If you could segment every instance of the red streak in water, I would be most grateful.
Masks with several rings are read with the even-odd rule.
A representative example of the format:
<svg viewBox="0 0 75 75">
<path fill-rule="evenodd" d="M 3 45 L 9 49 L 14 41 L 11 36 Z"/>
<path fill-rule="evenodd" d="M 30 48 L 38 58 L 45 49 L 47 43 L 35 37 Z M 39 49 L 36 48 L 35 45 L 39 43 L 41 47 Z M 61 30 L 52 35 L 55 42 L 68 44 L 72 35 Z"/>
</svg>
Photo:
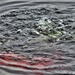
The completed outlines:
<svg viewBox="0 0 75 75">
<path fill-rule="evenodd" d="M 11 66 L 22 68 L 26 69 L 37 70 L 38 68 L 38 70 L 43 68 L 43 70 L 46 66 L 51 65 L 53 64 L 53 60 L 50 58 L 36 57 L 35 57 L 30 60 L 24 57 L 20 56 L 19 56 L 16 54 L 0 54 L 0 65 Z"/>
</svg>

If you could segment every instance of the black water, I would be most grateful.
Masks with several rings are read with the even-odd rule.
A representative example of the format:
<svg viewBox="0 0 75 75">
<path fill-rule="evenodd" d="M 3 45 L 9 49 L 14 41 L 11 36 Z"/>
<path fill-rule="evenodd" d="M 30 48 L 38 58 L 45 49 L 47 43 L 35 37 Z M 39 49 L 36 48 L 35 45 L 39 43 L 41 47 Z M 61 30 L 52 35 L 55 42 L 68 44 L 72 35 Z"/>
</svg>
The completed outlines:
<svg viewBox="0 0 75 75">
<path fill-rule="evenodd" d="M 61 18 L 66 19 L 67 17 L 75 20 L 75 6 L 74 2 L 65 2 L 67 3 L 62 2 L 58 2 L 42 1 L 29 1 L 15 0 L 17 1 L 10 0 L 12 1 L 7 0 L 3 0 L 1 1 L 0 2 L 0 53 L 8 53 L 10 52 L 14 54 L 17 54 L 25 56 L 28 55 L 28 57 L 39 57 L 53 59 L 51 60 L 55 63 L 54 64 L 44 67 L 44 70 L 39 69 L 37 70 L 32 70 L 34 71 L 27 69 L 27 70 L 19 68 L 2 66 L 1 64 L 0 69 L 0 75 L 33 75 L 75 75 L 75 39 L 70 40 L 66 41 L 64 41 L 52 43 L 46 40 L 46 37 L 42 36 L 36 36 L 28 34 L 28 31 L 33 25 L 36 21 L 36 20 L 41 18 L 42 17 L 47 17 L 54 18 L 56 17 L 60 19 Z M 21 33 L 17 32 L 18 29 L 24 30 Z M 75 22 L 72 23 L 72 25 L 75 26 Z M 61 14 L 62 10 L 64 11 L 63 14 L 62 12 Z M 59 10 L 58 11 L 58 12 L 55 11 Z M 73 30 L 74 32 L 75 30 L 75 29 Z M 34 67 L 37 68 L 39 67 Z M 60 10 L 61 12 L 59 12 Z M 32 60 L 31 61 L 32 63 Z"/>
</svg>

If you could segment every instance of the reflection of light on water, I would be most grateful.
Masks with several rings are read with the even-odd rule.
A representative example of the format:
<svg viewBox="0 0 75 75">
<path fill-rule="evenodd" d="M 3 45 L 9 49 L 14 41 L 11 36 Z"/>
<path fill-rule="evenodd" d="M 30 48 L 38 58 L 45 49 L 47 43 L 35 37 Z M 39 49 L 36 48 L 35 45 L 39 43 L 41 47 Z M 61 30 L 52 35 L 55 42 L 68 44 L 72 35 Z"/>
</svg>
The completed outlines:
<svg viewBox="0 0 75 75">
<path fill-rule="evenodd" d="M 2 64 L 12 66 L 18 66 L 16 67 L 20 66 L 18 67 L 24 67 L 25 66 L 26 67 L 38 69 L 42 69 L 49 65 L 52 65 L 53 64 L 53 60 L 48 58 L 39 57 L 35 57 L 30 60 L 27 59 L 23 57 L 18 56 L 14 54 L 2 54 L 0 55 L 1 63 Z M 18 64 L 17 65 L 17 63 L 18 63 Z"/>
<path fill-rule="evenodd" d="M 37 72 L 36 71 L 34 70 L 49 72 L 53 72 L 54 71 L 55 73 L 56 69 L 58 73 L 59 71 L 57 70 L 63 70 L 63 73 L 65 69 L 67 72 L 67 68 L 65 68 L 70 66 L 74 65 L 69 63 L 65 64 L 61 62 L 65 62 L 64 59 L 66 60 L 68 59 L 62 58 L 64 56 L 61 56 L 61 55 L 57 53 L 57 54 L 51 56 L 51 58 L 35 57 L 37 56 L 34 57 L 30 60 L 24 57 L 20 56 L 19 56 L 16 54 L 0 54 L 0 65 L 3 66 L 10 66 L 8 67 L 12 66 L 11 67 L 21 68 L 22 69 L 35 71 L 35 72 L 32 73 L 35 75 L 40 75 L 43 73 Z M 20 73 L 22 73 L 21 71 Z"/>
</svg>

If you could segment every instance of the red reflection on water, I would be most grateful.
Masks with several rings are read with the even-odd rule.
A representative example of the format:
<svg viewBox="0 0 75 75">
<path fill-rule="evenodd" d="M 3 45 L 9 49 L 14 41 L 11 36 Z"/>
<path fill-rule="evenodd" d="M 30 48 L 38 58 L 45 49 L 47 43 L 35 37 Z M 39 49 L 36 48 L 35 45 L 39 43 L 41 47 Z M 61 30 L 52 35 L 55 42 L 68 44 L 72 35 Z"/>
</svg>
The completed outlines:
<svg viewBox="0 0 75 75">
<path fill-rule="evenodd" d="M 50 57 L 43 57 L 39 56 L 41 57 L 34 56 L 33 58 L 29 59 L 25 57 L 15 54 L 10 54 L 12 53 L 6 54 L 0 54 L 0 65 L 9 66 L 11 66 L 21 68 L 28 70 L 44 70 L 47 71 L 45 70 L 49 71 L 53 71 L 56 69 L 52 68 L 48 68 L 48 66 L 53 65 L 56 63 L 56 60 L 60 60 L 58 62 L 62 61 L 60 62 L 64 61 L 60 59 L 62 59 L 62 54 L 58 52 L 56 53 Z M 35 72 L 32 74 L 37 75 L 43 75 L 43 74 L 39 72 Z M 21 71 L 20 73 L 22 73 Z M 61 66 L 61 68 L 62 68 L 62 67 Z M 64 70 L 64 67 L 63 68 Z"/>
<path fill-rule="evenodd" d="M 41 70 L 48 66 L 49 65 L 50 65 L 54 64 L 53 60 L 50 58 L 36 57 L 34 57 L 31 59 L 30 60 L 24 57 L 20 56 L 16 54 L 10 54 L 12 53 L 8 54 L 0 54 L 0 65 L 9 66 L 11 66 L 21 68 L 32 70 Z M 36 75 L 43 75 L 41 73 L 35 72 L 33 73 Z"/>
</svg>

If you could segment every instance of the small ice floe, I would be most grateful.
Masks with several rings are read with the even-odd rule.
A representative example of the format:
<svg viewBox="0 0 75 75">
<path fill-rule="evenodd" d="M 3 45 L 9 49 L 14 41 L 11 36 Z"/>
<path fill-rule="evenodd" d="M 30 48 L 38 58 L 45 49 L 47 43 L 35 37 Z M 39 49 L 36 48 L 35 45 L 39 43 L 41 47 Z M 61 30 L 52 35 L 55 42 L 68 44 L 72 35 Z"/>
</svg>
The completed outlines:
<svg viewBox="0 0 75 75">
<path fill-rule="evenodd" d="M 17 33 L 21 33 L 22 31 L 23 30 L 19 29 L 18 28 Z"/>
<path fill-rule="evenodd" d="M 69 19 L 66 21 L 70 22 L 74 22 L 75 20 L 73 19 Z"/>
<path fill-rule="evenodd" d="M 66 31 L 62 31 L 62 32 L 65 36 L 67 33 Z"/>
<path fill-rule="evenodd" d="M 31 29 L 30 32 L 30 34 L 35 35 L 40 35 L 40 34 L 37 30 L 33 29 Z"/>
<path fill-rule="evenodd" d="M 61 18 L 58 22 L 58 23 L 61 27 L 63 24 L 63 20 Z"/>
<path fill-rule="evenodd" d="M 61 19 L 60 18 L 59 22 L 63 23 L 63 20 Z"/>
<path fill-rule="evenodd" d="M 51 22 L 51 20 L 46 17 L 43 17 L 42 19 L 38 21 L 39 26 L 40 25 L 44 25 L 52 23 Z"/>
<path fill-rule="evenodd" d="M 1 41 L 0 43 L 0 47 L 2 45 Z"/>
</svg>

